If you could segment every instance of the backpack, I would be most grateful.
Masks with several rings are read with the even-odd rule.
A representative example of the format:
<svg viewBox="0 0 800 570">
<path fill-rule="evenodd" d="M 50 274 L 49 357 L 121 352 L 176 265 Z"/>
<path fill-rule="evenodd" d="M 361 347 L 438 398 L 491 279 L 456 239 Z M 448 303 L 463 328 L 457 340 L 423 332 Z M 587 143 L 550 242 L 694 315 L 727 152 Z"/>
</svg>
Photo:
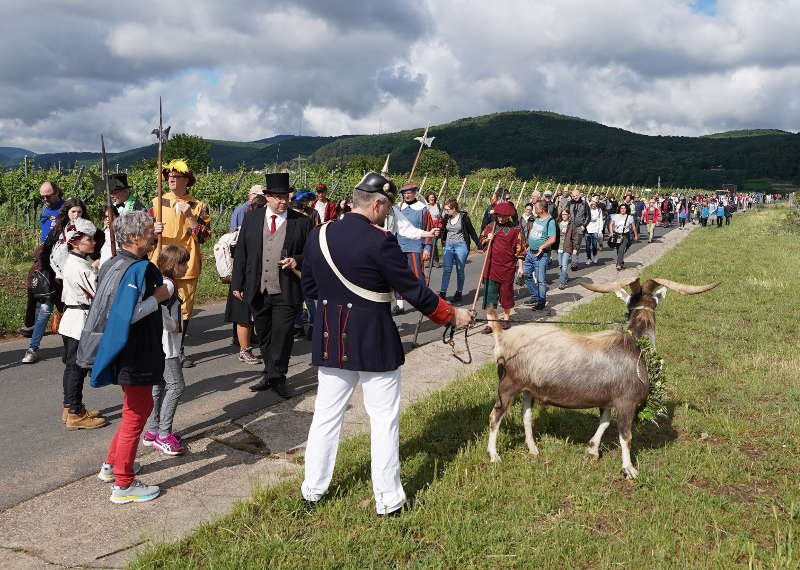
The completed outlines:
<svg viewBox="0 0 800 570">
<path fill-rule="evenodd" d="M 144 261 L 130 257 L 118 255 L 112 258 L 102 266 L 95 297 L 90 307 L 81 335 L 76 356 L 76 363 L 83 368 L 91 368 L 94 363 L 97 352 L 104 333 L 105 325 L 119 286 L 120 281 L 130 266 Z"/>
<path fill-rule="evenodd" d="M 213 249 L 216 267 L 221 283 L 230 283 L 232 275 L 234 261 L 232 251 L 238 241 L 239 229 L 235 231 L 223 234 L 214 246 Z"/>
<path fill-rule="evenodd" d="M 39 268 L 31 271 L 28 284 L 32 297 L 39 301 L 50 301 L 55 293 L 55 289 L 48 273 L 46 270 Z"/>
</svg>

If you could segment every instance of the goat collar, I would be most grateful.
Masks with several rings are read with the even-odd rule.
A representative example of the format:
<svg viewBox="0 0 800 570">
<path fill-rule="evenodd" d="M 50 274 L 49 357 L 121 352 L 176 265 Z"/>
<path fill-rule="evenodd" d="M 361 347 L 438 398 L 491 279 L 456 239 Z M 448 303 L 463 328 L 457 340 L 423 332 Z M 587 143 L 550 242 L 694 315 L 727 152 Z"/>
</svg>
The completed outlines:
<svg viewBox="0 0 800 570">
<path fill-rule="evenodd" d="M 629 309 L 629 313 L 636 310 L 646 310 L 654 313 L 654 309 L 650 307 L 639 305 L 640 306 L 633 307 Z"/>
</svg>

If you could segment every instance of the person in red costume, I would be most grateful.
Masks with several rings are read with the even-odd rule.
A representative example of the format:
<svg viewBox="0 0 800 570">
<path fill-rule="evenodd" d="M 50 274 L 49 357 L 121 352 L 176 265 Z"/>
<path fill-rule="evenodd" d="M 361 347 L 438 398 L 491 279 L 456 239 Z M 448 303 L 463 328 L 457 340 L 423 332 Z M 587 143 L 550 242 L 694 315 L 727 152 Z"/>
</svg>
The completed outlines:
<svg viewBox="0 0 800 570">
<path fill-rule="evenodd" d="M 484 229 L 481 236 L 481 243 L 484 249 L 488 248 L 488 256 L 483 275 L 485 290 L 483 308 L 497 307 L 498 303 L 503 309 L 503 329 L 509 329 L 511 310 L 515 305 L 514 292 L 514 282 L 516 274 L 521 271 L 525 250 L 521 227 L 513 225 L 513 218 L 517 213 L 511 202 L 503 202 L 496 205 L 493 210 L 497 222 L 488 224 Z M 491 326 L 486 326 L 482 332 L 489 335 L 492 331 Z"/>
</svg>

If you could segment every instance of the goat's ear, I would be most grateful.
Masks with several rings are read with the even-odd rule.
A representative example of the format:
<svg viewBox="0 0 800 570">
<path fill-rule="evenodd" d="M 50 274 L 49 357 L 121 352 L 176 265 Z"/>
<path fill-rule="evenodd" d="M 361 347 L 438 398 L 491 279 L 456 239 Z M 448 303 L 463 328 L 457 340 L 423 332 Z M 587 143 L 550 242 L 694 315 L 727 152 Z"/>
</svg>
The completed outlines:
<svg viewBox="0 0 800 570">
<path fill-rule="evenodd" d="M 668 289 L 667 287 L 662 287 L 653 293 L 653 296 L 657 304 L 664 300 L 665 297 Z"/>
<path fill-rule="evenodd" d="M 615 295 L 621 299 L 626 305 L 630 299 L 630 295 L 628 293 L 625 289 L 622 288 L 615 291 Z"/>
</svg>

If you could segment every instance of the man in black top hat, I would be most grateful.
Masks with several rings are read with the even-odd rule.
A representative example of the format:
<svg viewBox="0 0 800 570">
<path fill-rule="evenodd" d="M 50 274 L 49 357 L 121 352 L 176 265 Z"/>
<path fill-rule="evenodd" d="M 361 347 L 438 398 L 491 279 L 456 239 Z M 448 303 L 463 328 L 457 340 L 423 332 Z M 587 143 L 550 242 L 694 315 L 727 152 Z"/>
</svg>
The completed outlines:
<svg viewBox="0 0 800 570">
<path fill-rule="evenodd" d="M 290 188 L 288 173 L 266 174 L 266 206 L 247 213 L 241 226 L 234 261 L 231 286 L 233 295 L 249 304 L 254 316 L 254 326 L 258 335 L 264 366 L 264 374 L 261 380 L 250 388 L 255 392 L 273 388 L 283 399 L 291 396 L 286 386 L 286 375 L 292 348 L 294 319 L 301 309 L 303 300 L 299 275 L 306 239 L 313 226 L 310 219 L 288 208 Z"/>
<path fill-rule="evenodd" d="M 126 173 L 113 173 L 109 175 L 109 190 L 113 204 L 119 215 L 129 212 L 136 211 L 146 211 L 146 207 L 130 194 L 131 187 L 129 186 Z"/>
</svg>

